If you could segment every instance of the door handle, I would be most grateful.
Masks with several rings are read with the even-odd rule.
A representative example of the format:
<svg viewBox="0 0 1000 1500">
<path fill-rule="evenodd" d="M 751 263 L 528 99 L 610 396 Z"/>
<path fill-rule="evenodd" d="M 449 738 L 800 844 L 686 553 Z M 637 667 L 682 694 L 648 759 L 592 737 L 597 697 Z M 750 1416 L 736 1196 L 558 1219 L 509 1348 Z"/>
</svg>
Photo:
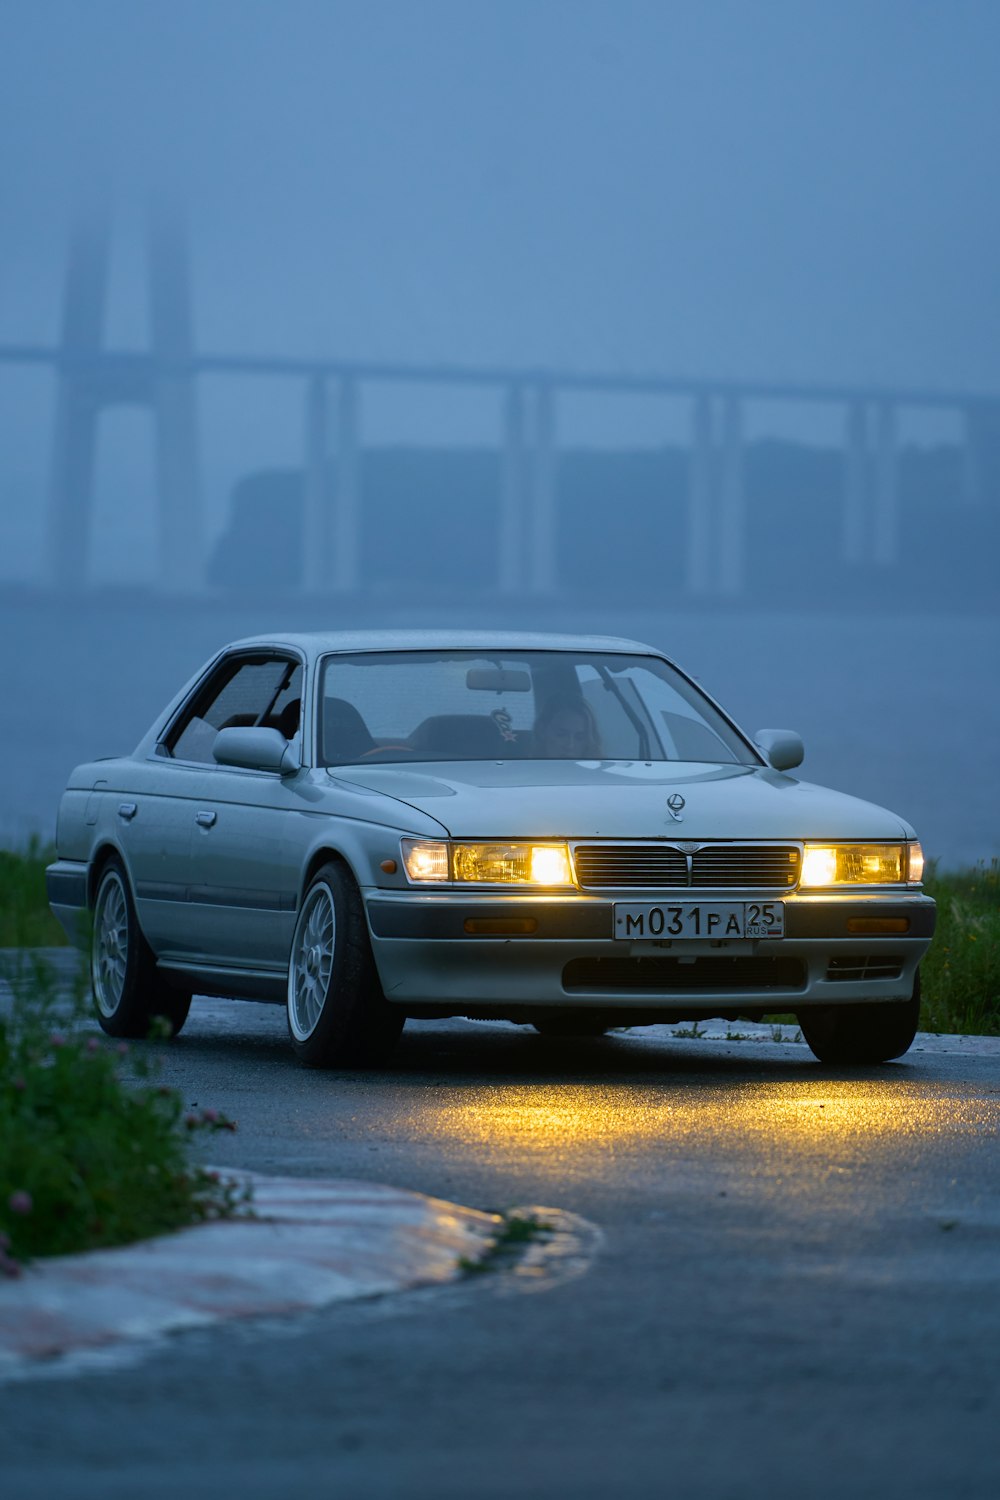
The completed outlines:
<svg viewBox="0 0 1000 1500">
<path fill-rule="evenodd" d="M 118 812 L 119 816 L 126 822 L 131 821 L 136 815 L 138 809 L 136 803 L 132 802 L 123 802 L 119 805 Z"/>
<path fill-rule="evenodd" d="M 197 811 L 195 821 L 199 826 L 207 829 L 212 827 L 216 823 L 217 815 L 214 811 Z"/>
</svg>

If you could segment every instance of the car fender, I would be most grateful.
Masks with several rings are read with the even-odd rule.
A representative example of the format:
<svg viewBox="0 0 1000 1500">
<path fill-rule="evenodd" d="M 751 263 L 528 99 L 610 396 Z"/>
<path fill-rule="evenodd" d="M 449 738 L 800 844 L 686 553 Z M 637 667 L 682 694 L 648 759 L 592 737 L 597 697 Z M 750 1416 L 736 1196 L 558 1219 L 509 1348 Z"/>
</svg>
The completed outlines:
<svg viewBox="0 0 1000 1500">
<path fill-rule="evenodd" d="M 320 820 L 304 853 L 297 896 L 297 908 L 301 903 L 306 889 L 318 868 L 330 858 L 345 862 L 361 891 L 378 888 L 393 889 L 406 888 L 407 882 L 401 866 L 400 839 L 413 831 L 391 826 L 341 818 Z M 393 865 L 388 871 L 384 865 Z"/>
</svg>

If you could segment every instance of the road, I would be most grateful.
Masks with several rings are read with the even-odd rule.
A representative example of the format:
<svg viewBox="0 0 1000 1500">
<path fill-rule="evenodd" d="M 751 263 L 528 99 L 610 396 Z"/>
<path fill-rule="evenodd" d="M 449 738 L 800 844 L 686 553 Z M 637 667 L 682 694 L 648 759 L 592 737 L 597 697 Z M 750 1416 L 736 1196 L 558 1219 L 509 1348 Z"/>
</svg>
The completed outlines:
<svg viewBox="0 0 1000 1500">
<path fill-rule="evenodd" d="M 801 1044 L 668 1039 L 659 1029 L 590 1042 L 548 1042 L 515 1027 L 451 1021 L 407 1028 L 393 1073 L 364 1076 L 302 1072 L 289 1058 L 282 1011 L 264 1006 L 198 1001 L 185 1034 L 165 1052 L 164 1076 L 192 1105 L 220 1107 L 239 1119 L 239 1133 L 210 1142 L 214 1160 L 264 1171 L 378 1180 L 490 1209 L 533 1203 L 573 1210 L 601 1226 L 605 1244 L 584 1276 L 529 1295 L 502 1274 L 478 1276 L 454 1287 L 332 1309 L 283 1323 L 241 1324 L 175 1337 L 135 1364 L 9 1385 L 0 1404 L 0 1490 L 14 1497 L 282 1497 L 301 1493 L 385 1497 L 677 1495 L 685 1500 L 838 1496 L 990 1497 L 1000 1494 L 1000 1050 L 914 1050 L 900 1063 L 853 1074 L 817 1066 Z"/>
</svg>

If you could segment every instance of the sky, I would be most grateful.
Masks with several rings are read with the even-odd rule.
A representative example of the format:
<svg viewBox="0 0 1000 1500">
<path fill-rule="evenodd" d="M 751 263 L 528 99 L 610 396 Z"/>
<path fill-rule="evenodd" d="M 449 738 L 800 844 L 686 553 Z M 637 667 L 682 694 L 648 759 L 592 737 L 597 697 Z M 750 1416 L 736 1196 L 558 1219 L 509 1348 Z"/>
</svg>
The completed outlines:
<svg viewBox="0 0 1000 1500">
<path fill-rule="evenodd" d="M 582 370 L 926 384 L 1000 393 L 1000 196 L 994 191 L 1000 150 L 1000 6 L 992 0 L 362 0 L 0 0 L 0 343 L 55 339 L 70 222 L 79 204 L 104 193 L 114 205 L 116 232 L 109 338 L 136 346 L 146 335 L 141 228 L 149 196 L 167 192 L 183 204 L 190 239 L 198 342 L 203 350 L 553 366 Z M 235 473 L 260 463 L 294 461 L 301 441 L 301 397 L 287 388 L 231 384 L 203 400 L 207 485 L 218 523 Z M 0 500 L 0 547 L 27 549 L 50 444 L 51 405 L 42 378 L 0 368 L 0 437 L 8 454 Z M 371 440 L 490 440 L 499 426 L 494 402 L 465 392 L 420 396 L 408 389 L 381 392 L 365 410 Z M 655 403 L 602 401 L 566 411 L 564 435 L 616 442 L 674 437 L 682 416 Z M 103 503 L 126 511 L 149 466 L 141 418 L 126 413 L 102 451 Z M 814 435 L 838 430 L 826 415 Z"/>
</svg>

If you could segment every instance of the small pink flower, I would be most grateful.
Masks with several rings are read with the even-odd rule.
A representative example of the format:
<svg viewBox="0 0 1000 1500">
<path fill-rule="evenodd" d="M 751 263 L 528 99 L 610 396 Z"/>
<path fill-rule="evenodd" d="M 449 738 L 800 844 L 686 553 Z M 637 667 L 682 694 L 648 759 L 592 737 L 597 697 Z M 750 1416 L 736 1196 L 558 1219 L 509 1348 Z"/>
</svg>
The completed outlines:
<svg viewBox="0 0 1000 1500">
<path fill-rule="evenodd" d="M 9 1196 L 8 1206 L 11 1212 L 20 1215 L 29 1215 L 33 1209 L 33 1201 L 30 1193 L 24 1190 L 16 1190 Z"/>
<path fill-rule="evenodd" d="M 49 1038 L 49 1045 L 55 1049 L 61 1048 L 65 1045 L 66 1039 L 62 1033 L 58 1032 L 53 1032 Z"/>
<path fill-rule="evenodd" d="M 128 1055 L 129 1049 L 128 1043 L 120 1042 L 116 1048 L 118 1055 L 123 1057 Z"/>
<path fill-rule="evenodd" d="M 204 1122 L 211 1124 L 217 1123 L 219 1119 L 219 1112 L 212 1108 L 207 1108 L 202 1111 L 202 1118 Z"/>
<path fill-rule="evenodd" d="M 99 1040 L 95 1037 L 91 1037 L 87 1039 L 86 1048 L 87 1053 L 94 1054 L 98 1052 L 100 1045 Z"/>
<path fill-rule="evenodd" d="M 193 1130 L 199 1124 L 199 1120 L 198 1116 L 192 1113 L 188 1113 L 184 1117 L 183 1123 L 189 1130 Z"/>
</svg>

